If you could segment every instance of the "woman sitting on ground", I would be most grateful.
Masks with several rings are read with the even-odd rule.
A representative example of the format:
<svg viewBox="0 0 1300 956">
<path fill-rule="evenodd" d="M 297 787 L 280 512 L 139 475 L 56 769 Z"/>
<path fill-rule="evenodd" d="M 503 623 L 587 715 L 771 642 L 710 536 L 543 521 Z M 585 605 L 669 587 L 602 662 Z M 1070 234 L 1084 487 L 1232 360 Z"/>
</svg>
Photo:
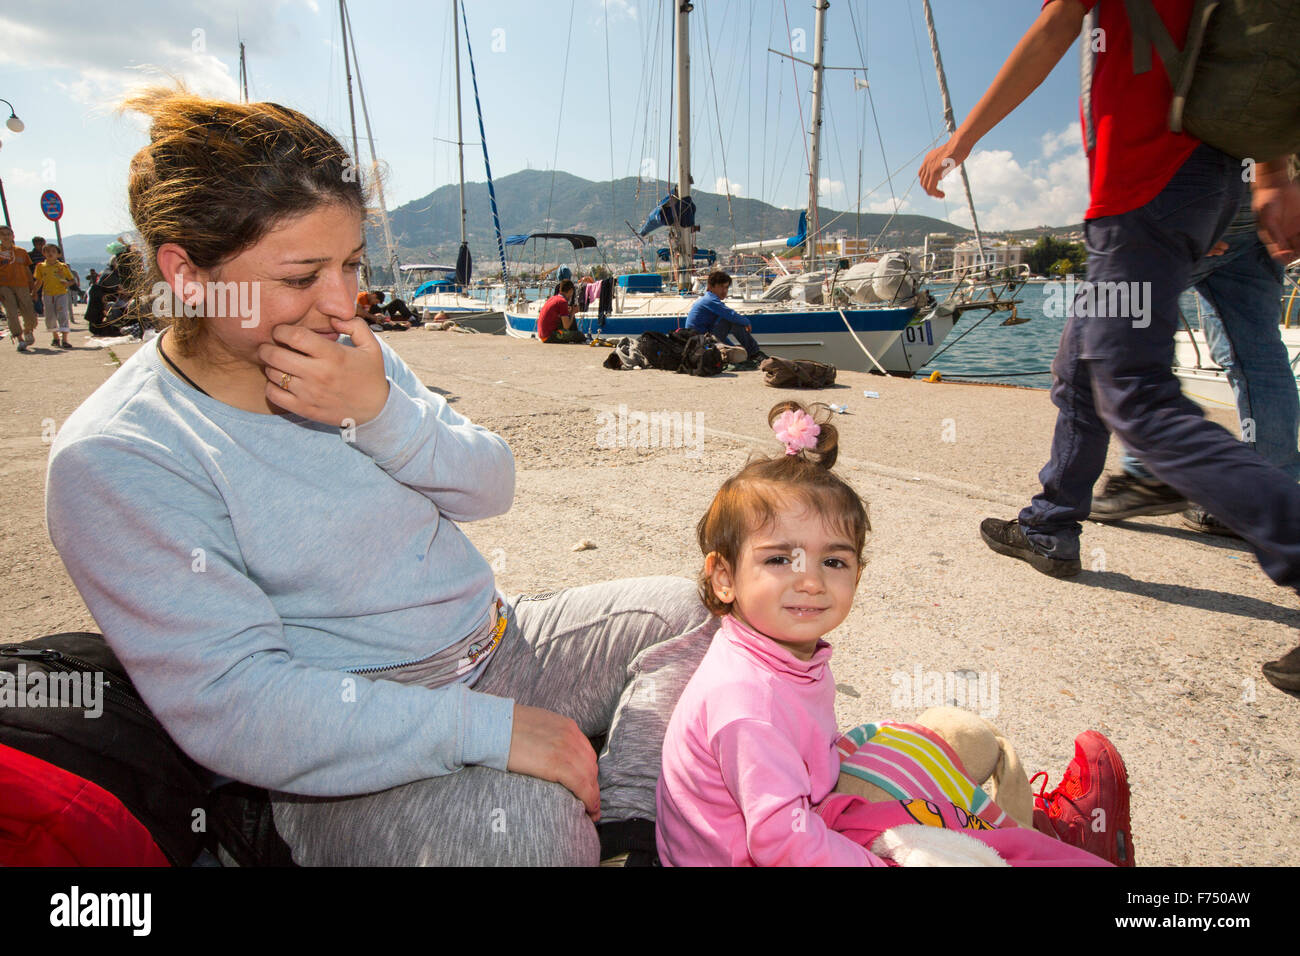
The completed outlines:
<svg viewBox="0 0 1300 956">
<path fill-rule="evenodd" d="M 127 102 L 152 120 L 150 142 L 131 161 L 130 209 L 146 248 L 144 288 L 163 280 L 193 308 L 173 308 L 170 327 L 146 343 L 71 416 L 52 445 L 46 515 L 52 540 L 100 628 L 146 702 L 184 751 L 215 774 L 271 789 L 276 826 L 300 864 L 596 863 L 600 848 L 594 819 L 652 818 L 662 736 L 674 699 L 653 668 L 674 655 L 701 658 L 715 628 L 690 581 L 673 578 L 632 579 L 509 599 L 497 592 L 492 569 L 458 525 L 508 511 L 514 494 L 514 462 L 506 441 L 451 409 L 355 314 L 366 197 L 342 145 L 304 115 L 271 103 L 235 104 L 154 88 Z M 196 316 L 207 282 L 258 283 L 258 320 Z M 599 764 L 588 738 L 609 733 Z"/>
</svg>

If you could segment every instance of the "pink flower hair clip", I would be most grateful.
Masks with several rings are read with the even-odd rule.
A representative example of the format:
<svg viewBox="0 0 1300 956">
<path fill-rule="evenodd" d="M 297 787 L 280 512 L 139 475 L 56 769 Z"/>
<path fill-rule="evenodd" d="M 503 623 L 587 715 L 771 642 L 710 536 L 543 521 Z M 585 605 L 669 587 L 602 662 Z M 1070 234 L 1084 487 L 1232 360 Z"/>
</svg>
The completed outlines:
<svg viewBox="0 0 1300 956">
<path fill-rule="evenodd" d="M 814 450 L 821 430 L 811 415 L 801 410 L 787 410 L 780 415 L 773 424 L 773 429 L 777 439 L 786 445 L 786 455 L 794 455 L 803 450 Z"/>
</svg>

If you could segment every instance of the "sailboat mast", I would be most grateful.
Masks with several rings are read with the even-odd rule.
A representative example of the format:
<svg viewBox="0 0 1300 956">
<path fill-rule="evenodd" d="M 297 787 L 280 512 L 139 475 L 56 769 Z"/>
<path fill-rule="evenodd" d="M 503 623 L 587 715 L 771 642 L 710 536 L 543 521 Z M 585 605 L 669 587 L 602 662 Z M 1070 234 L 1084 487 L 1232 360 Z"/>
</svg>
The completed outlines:
<svg viewBox="0 0 1300 956">
<path fill-rule="evenodd" d="M 360 156 L 352 88 L 352 77 L 348 49 L 348 32 L 345 0 L 339 0 L 340 21 L 342 33 L 343 47 L 350 119 L 352 136 L 354 172 L 359 172 L 360 166 Z M 363 251 L 363 273 L 367 284 L 370 279 L 371 272 L 368 254 Z"/>
<path fill-rule="evenodd" d="M 241 102 L 247 104 L 249 100 L 246 63 L 245 46 L 241 39 L 239 43 L 239 73 L 242 92 L 242 97 Z"/>
<path fill-rule="evenodd" d="M 678 157 L 679 173 L 678 196 L 684 202 L 691 194 L 690 153 L 689 37 L 688 15 L 694 6 L 689 0 L 677 0 L 676 27 L 676 49 L 678 96 Z M 692 227 L 683 227 L 678 216 L 678 222 L 672 226 L 679 240 L 674 244 L 678 254 L 679 281 L 684 281 L 693 266 L 694 258 L 694 236 Z"/>
<path fill-rule="evenodd" d="M 397 297 L 404 297 L 404 286 L 392 236 L 391 227 L 386 208 L 386 202 L 375 149 L 359 61 L 355 48 L 355 35 L 351 27 L 349 14 L 347 18 L 349 44 L 356 67 L 357 86 L 371 159 L 372 176 L 379 201 L 379 211 L 391 270 L 393 274 L 393 284 Z"/>
<path fill-rule="evenodd" d="M 467 213 L 465 199 L 464 150 L 461 93 L 461 84 L 459 50 L 459 29 L 456 6 L 457 0 L 451 0 L 455 54 L 456 104 L 458 156 L 459 160 L 460 240 L 462 248 L 467 244 L 466 231 Z"/>
<path fill-rule="evenodd" d="M 822 130 L 825 21 L 825 16 L 830 0 L 816 0 L 815 43 L 812 89 L 812 122 L 809 164 L 809 196 L 807 218 L 808 225 L 806 255 L 809 270 L 813 265 L 819 232 L 818 212 L 818 194 L 821 128 Z"/>
<path fill-rule="evenodd" d="M 947 130 L 950 135 L 956 132 L 957 128 L 938 45 L 937 36 L 929 0 L 923 0 L 923 9 L 944 108 L 944 119 Z M 971 215 L 981 266 L 985 263 L 984 245 L 977 219 L 972 195 L 966 170 L 964 164 L 960 168 L 960 172 L 970 215 Z"/>
</svg>

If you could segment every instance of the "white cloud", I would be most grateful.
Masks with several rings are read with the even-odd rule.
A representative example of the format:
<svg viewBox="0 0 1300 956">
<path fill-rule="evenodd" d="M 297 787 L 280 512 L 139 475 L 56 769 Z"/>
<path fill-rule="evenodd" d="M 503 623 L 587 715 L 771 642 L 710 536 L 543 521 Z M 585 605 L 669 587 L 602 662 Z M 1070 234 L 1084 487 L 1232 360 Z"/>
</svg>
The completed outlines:
<svg viewBox="0 0 1300 956">
<path fill-rule="evenodd" d="M 712 192 L 719 194 L 729 194 L 734 197 L 743 196 L 744 185 L 729 180 L 725 177 L 716 177 Z"/>
<path fill-rule="evenodd" d="M 1077 122 L 1058 132 L 1045 134 L 1041 139 L 1041 154 L 1022 163 L 1009 150 L 976 150 L 965 163 L 981 227 L 993 230 L 1021 229 L 1041 225 L 1065 225 L 1081 221 L 1088 204 L 1088 171 Z M 943 181 L 947 197 L 949 222 L 970 228 L 971 222 L 961 189 L 959 175 L 953 174 Z"/>
<path fill-rule="evenodd" d="M 839 180 L 835 180 L 825 177 L 821 177 L 818 182 L 818 196 L 819 204 L 839 208 L 843 208 L 849 199 L 844 182 Z"/>
<path fill-rule="evenodd" d="M 896 203 L 893 199 L 880 199 L 864 204 L 863 211 L 873 213 L 892 214 L 897 212 L 901 214 L 911 212 L 913 208 L 911 199 L 905 197 Z M 852 211 L 856 211 L 856 206 L 852 206 Z"/>
<path fill-rule="evenodd" d="M 630 0 L 598 0 L 598 3 L 604 7 L 606 12 L 614 19 L 621 17 L 633 20 L 637 19 L 637 9 L 631 5 Z"/>
<path fill-rule="evenodd" d="M 1076 122 L 1069 125 L 1065 129 L 1055 133 L 1049 132 L 1041 136 L 1042 148 L 1043 157 L 1051 157 L 1064 150 L 1068 150 L 1079 147 L 1081 143 L 1081 124 Z"/>
<path fill-rule="evenodd" d="M 275 15 L 283 5 L 301 5 L 318 14 L 316 0 L 278 0 L 252 5 L 236 0 L 170 0 L 165 17 L 126 17 L 118 5 L 86 5 L 76 11 L 76 30 L 68 30 L 63 20 L 20 18 L 12 14 L 0 14 L 0 32 L 7 40 L 0 48 L 0 67 L 40 70 L 75 100 L 89 105 L 110 108 L 130 89 L 176 77 L 198 94 L 236 99 L 237 83 L 220 56 L 230 56 L 238 33 L 250 39 L 279 36 Z M 272 49 L 274 41 L 265 41 L 264 51 Z"/>
</svg>

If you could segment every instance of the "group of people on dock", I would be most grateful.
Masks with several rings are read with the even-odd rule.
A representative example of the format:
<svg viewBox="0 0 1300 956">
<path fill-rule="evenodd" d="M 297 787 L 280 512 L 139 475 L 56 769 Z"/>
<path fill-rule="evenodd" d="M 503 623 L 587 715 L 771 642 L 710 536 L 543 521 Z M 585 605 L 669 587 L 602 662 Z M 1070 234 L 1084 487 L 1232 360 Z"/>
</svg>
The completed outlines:
<svg viewBox="0 0 1300 956">
<path fill-rule="evenodd" d="M 0 226 L 0 308 L 7 319 L 8 331 L 18 351 L 24 352 L 34 345 L 38 317 L 43 315 L 53 348 L 68 349 L 72 347 L 68 339 L 71 324 L 73 300 L 81 295 L 80 278 L 65 262 L 60 248 L 39 236 L 33 237 L 30 252 L 15 245 L 14 230 L 8 225 Z"/>
<path fill-rule="evenodd" d="M 515 464 L 507 441 L 455 411 L 373 333 L 376 305 L 357 291 L 367 196 L 344 146 L 305 115 L 274 103 L 233 104 L 157 87 L 127 101 L 150 119 L 149 141 L 132 160 L 128 192 L 150 282 L 167 282 L 178 301 L 210 281 L 262 283 L 260 321 L 248 327 L 182 308 L 68 419 L 51 446 L 47 491 L 48 532 L 87 606 L 140 693 L 181 748 L 214 775 L 267 789 L 277 830 L 299 864 L 596 864 L 611 825 L 658 820 L 653 846 L 664 864 L 884 866 L 924 853 L 1026 864 L 1134 863 L 1126 771 L 1116 748 L 1101 735 L 1081 735 L 1060 787 L 1018 815 L 991 807 L 952 743 L 930 728 L 906 730 L 933 750 L 938 790 L 915 778 L 875 799 L 841 790 L 850 758 L 885 765 L 902 732 L 872 724 L 843 736 L 836 727 L 828 636 L 852 609 L 870 524 L 863 500 L 834 470 L 839 440 L 826 409 L 783 401 L 767 417 L 780 450 L 752 461 L 720 487 L 697 526 L 697 578 L 635 578 L 508 598 L 459 524 L 505 513 L 515 497 Z M 1149 283 L 1150 317 L 1071 315 L 1054 365 L 1057 426 L 1042 490 L 1014 520 L 986 519 L 980 531 L 990 547 L 1058 578 L 1078 574 L 1081 522 L 1096 512 L 1114 518 L 1140 513 L 1110 500 L 1124 496 L 1197 505 L 1245 539 L 1278 585 L 1300 588 L 1300 509 L 1294 417 L 1254 391 L 1259 365 L 1239 337 L 1238 316 L 1278 280 L 1273 262 L 1300 255 L 1300 187 L 1288 178 L 1285 157 L 1259 157 L 1248 226 L 1239 158 L 1165 127 L 1172 87 L 1163 69 L 1132 75 L 1132 35 L 1120 0 L 1045 0 L 1039 16 L 961 129 L 926 158 L 919 177 L 927 192 L 1040 83 L 1093 17 L 1109 40 L 1084 93 L 1092 192 L 1087 218 L 1089 280 Z M 1213 300 L 1251 385 L 1252 413 L 1280 435 L 1274 461 L 1204 418 L 1171 374 L 1178 295 L 1194 284 Z M 753 361 L 761 355 L 740 321 L 718 309 L 727 285 L 719 279 L 689 321 L 737 336 Z M 1092 499 L 1112 432 L 1131 450 L 1133 478 Z M 1300 690 L 1300 647 L 1263 667 L 1278 688 Z M 1170 34 L 1186 35 L 1189 4 L 1152 0 Z M 543 342 L 572 327 L 557 307 Z"/>
</svg>

